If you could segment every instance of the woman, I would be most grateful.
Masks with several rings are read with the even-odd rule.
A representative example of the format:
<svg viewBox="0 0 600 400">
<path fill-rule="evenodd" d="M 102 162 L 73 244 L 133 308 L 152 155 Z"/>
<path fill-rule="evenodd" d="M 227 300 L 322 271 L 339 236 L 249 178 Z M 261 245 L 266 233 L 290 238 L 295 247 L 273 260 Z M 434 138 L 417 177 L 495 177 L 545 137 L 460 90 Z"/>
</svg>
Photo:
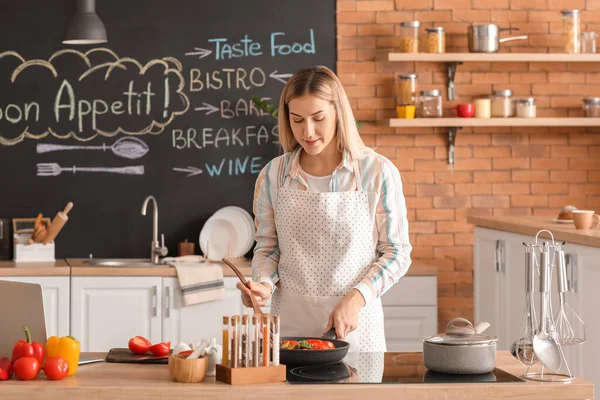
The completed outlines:
<svg viewBox="0 0 600 400">
<path fill-rule="evenodd" d="M 386 351 L 381 296 L 406 273 L 411 262 L 406 208 L 399 171 L 390 161 L 366 147 L 360 138 L 349 102 L 340 82 L 333 72 L 325 67 L 319 66 L 300 70 L 289 79 L 282 92 L 279 107 L 279 137 L 285 154 L 269 162 L 260 173 L 256 183 L 254 210 L 257 231 L 253 262 L 253 282 L 249 282 L 251 291 L 238 282 L 244 306 L 251 307 L 250 295 L 255 296 L 259 306 L 264 306 L 272 294 L 271 315 L 281 315 L 281 336 L 319 337 L 334 326 L 338 338 L 348 341 L 352 351 Z"/>
</svg>

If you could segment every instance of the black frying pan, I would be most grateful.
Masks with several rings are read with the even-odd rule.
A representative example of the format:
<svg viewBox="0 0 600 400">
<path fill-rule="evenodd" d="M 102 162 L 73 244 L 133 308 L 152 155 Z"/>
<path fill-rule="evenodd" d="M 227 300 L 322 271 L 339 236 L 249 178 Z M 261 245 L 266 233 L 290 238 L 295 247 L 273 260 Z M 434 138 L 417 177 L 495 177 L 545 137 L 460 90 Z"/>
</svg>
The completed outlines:
<svg viewBox="0 0 600 400">
<path fill-rule="evenodd" d="M 329 338 L 332 336 L 335 338 L 335 330 L 333 329 L 320 338 L 308 337 L 283 337 L 281 342 L 288 340 L 300 341 L 301 340 L 326 340 L 331 341 L 336 348 L 324 350 L 280 349 L 280 363 L 286 365 L 301 366 L 316 365 L 340 362 L 346 355 L 350 346 L 348 342 L 341 340 Z"/>
</svg>

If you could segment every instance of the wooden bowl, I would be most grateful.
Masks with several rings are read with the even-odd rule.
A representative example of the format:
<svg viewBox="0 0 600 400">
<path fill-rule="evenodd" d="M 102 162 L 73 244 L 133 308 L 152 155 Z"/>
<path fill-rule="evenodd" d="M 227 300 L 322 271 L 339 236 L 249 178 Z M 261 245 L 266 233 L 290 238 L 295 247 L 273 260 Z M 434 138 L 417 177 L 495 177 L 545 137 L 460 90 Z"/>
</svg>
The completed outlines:
<svg viewBox="0 0 600 400">
<path fill-rule="evenodd" d="M 185 383 L 199 383 L 204 381 L 208 366 L 208 358 L 203 356 L 197 359 L 189 360 L 185 358 L 189 355 L 179 354 L 169 356 L 168 361 L 170 376 L 174 381 Z"/>
</svg>

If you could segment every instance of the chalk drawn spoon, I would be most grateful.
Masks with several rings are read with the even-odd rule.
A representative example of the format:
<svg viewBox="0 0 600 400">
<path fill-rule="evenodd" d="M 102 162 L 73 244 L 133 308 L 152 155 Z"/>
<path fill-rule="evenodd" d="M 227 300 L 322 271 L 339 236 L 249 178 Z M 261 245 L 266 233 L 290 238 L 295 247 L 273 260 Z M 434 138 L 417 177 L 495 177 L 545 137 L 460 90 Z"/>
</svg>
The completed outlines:
<svg viewBox="0 0 600 400">
<path fill-rule="evenodd" d="M 123 137 L 115 141 L 110 147 L 105 144 L 101 146 L 90 146 L 70 145 L 52 144 L 38 143 L 36 149 L 37 153 L 44 153 L 56 151 L 71 150 L 100 150 L 104 151 L 111 150 L 115 155 L 130 159 L 137 159 L 143 157 L 149 150 L 149 148 L 145 142 L 138 138 L 134 137 Z"/>
<path fill-rule="evenodd" d="M 57 176 L 64 172 L 71 172 L 74 174 L 80 172 L 98 172 L 131 175 L 144 175 L 144 165 L 137 166 L 119 167 L 78 167 L 74 165 L 71 167 L 62 167 L 55 163 L 37 163 L 37 176 Z"/>
</svg>

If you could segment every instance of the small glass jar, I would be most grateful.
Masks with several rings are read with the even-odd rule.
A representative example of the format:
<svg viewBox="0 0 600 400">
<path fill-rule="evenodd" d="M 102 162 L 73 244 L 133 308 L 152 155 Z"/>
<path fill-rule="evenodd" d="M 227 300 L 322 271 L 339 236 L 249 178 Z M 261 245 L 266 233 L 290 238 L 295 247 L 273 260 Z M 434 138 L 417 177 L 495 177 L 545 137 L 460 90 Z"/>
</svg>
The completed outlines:
<svg viewBox="0 0 600 400">
<path fill-rule="evenodd" d="M 423 44 L 423 51 L 426 53 L 445 53 L 445 31 L 443 27 L 434 27 L 432 28 L 428 28 L 424 31 L 426 31 Z"/>
<path fill-rule="evenodd" d="M 522 118 L 536 118 L 536 103 L 534 98 L 528 98 L 526 99 L 521 99 L 516 102 L 516 113 L 517 117 Z"/>
<path fill-rule="evenodd" d="M 564 48 L 566 53 L 580 53 L 580 39 L 581 31 L 580 14 L 579 10 L 561 10 L 562 16 L 562 21 Z"/>
<path fill-rule="evenodd" d="M 482 118 L 487 119 L 491 117 L 491 99 L 489 98 L 480 98 L 474 100 L 475 110 L 475 118 Z"/>
<path fill-rule="evenodd" d="M 400 22 L 400 29 L 399 52 L 406 53 L 418 53 L 419 49 L 419 32 L 420 21 L 410 21 L 408 22 Z"/>
<path fill-rule="evenodd" d="M 415 104 L 415 100 L 417 88 L 417 84 L 418 76 L 415 74 L 398 74 L 395 76 L 396 88 L 396 106 L 413 105 Z"/>
<path fill-rule="evenodd" d="M 498 90 L 494 91 L 491 97 L 491 117 L 505 118 L 514 116 L 514 110 L 511 90 Z"/>
<path fill-rule="evenodd" d="M 581 53 L 586 53 L 591 54 L 596 53 L 596 40 L 598 36 L 597 32 L 591 31 L 585 31 L 587 32 L 582 32 L 581 37 Z"/>
<path fill-rule="evenodd" d="M 417 116 L 421 118 L 438 118 L 442 117 L 442 98 L 440 90 L 430 90 L 428 91 L 421 91 L 419 94 L 417 104 Z"/>
<path fill-rule="evenodd" d="M 585 117 L 591 117 L 596 118 L 600 117 L 600 99 L 599 97 L 595 97 L 593 98 L 584 98 L 583 100 L 584 104 L 583 109 L 584 107 L 584 113 Z"/>
</svg>

